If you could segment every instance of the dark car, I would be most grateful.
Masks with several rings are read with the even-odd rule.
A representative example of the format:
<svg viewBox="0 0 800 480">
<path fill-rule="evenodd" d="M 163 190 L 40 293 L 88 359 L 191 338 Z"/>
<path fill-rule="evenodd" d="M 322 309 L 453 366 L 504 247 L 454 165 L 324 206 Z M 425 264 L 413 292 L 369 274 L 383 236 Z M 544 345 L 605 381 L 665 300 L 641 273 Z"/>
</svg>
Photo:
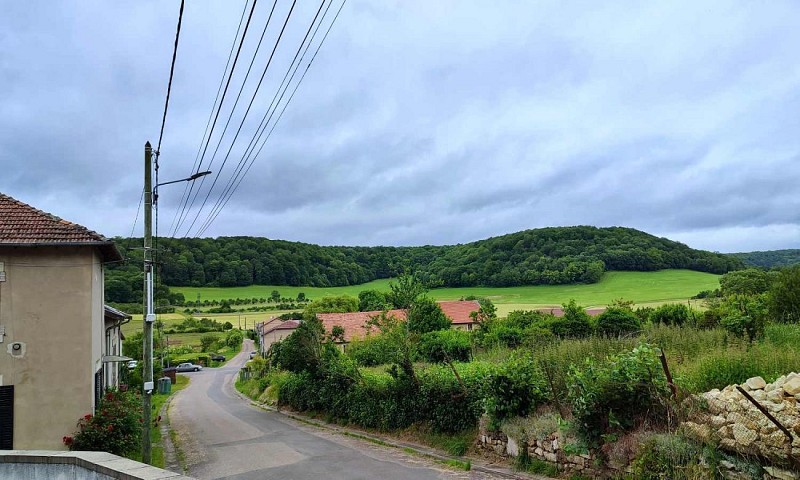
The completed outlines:
<svg viewBox="0 0 800 480">
<path fill-rule="evenodd" d="M 212 354 L 210 357 L 211 360 L 216 361 L 224 362 L 226 360 L 225 356 L 218 354 Z"/>
</svg>

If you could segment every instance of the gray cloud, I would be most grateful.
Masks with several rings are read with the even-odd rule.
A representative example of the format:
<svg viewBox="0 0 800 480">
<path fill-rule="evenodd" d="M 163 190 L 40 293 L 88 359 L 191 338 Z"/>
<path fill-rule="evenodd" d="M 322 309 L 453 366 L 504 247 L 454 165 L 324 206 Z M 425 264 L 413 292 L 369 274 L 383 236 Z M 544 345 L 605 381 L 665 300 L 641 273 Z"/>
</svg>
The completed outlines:
<svg viewBox="0 0 800 480">
<path fill-rule="evenodd" d="M 800 231 L 799 140 L 800 74 L 796 60 L 798 6 L 790 1 L 750 7 L 725 1 L 634 4 L 539 2 L 378 2 L 351 0 L 267 145 L 207 235 L 255 235 L 327 244 L 374 245 L 461 243 L 528 228 L 581 224 L 630 226 L 706 249 L 725 251 L 796 247 Z M 142 148 L 145 140 L 157 141 L 178 2 L 16 2 L 6 5 L 0 28 L 0 191 L 109 235 L 129 235 L 141 193 Z M 161 160 L 161 180 L 180 178 L 191 172 L 244 2 L 187 3 Z M 230 157 L 224 157 L 255 83 L 248 84 L 216 157 L 209 163 L 254 47 L 248 43 L 203 166 L 221 174 L 198 226 L 233 172 L 317 7 L 305 1 L 299 7 Z M 160 191 L 160 228 L 167 231 L 181 199 L 182 185 Z M 254 66 L 251 83 L 259 76 L 269 51 L 265 46 Z M 261 6 L 256 12 L 253 35 L 259 33 L 267 12 Z M 277 31 L 271 29 L 264 42 L 271 46 Z M 204 181 L 200 201 L 213 181 Z"/>
</svg>

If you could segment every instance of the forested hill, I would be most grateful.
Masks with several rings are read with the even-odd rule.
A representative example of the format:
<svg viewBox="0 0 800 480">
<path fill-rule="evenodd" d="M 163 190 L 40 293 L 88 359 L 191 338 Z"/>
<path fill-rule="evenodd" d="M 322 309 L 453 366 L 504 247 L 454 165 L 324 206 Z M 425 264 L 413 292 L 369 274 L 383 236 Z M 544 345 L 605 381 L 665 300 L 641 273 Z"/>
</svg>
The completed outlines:
<svg viewBox="0 0 800 480">
<path fill-rule="evenodd" d="M 769 268 L 778 267 L 791 266 L 796 264 L 800 264 L 800 249 L 783 249 L 785 250 L 763 251 L 758 251 L 742 253 L 734 253 L 730 255 L 743 261 L 746 266 Z"/>
<path fill-rule="evenodd" d="M 601 228 L 580 226 L 534 229 L 454 246 L 386 247 L 333 247 L 252 237 L 222 237 L 214 239 L 158 239 L 161 282 L 171 286 L 244 286 L 253 284 L 270 285 L 338 286 L 364 283 L 375 279 L 392 277 L 406 269 L 412 269 L 427 279 L 449 286 L 503 286 L 549 284 L 589 283 L 598 281 L 605 270 L 627 270 L 646 271 L 670 268 L 689 269 L 714 273 L 723 273 L 743 266 L 741 260 L 730 256 L 692 249 L 683 244 L 628 228 Z M 136 286 L 131 276 L 140 273 L 141 250 L 129 249 L 130 263 L 112 268 L 111 282 L 128 276 L 131 285 Z M 121 249 L 127 244 L 140 245 L 140 240 L 118 240 Z"/>
</svg>

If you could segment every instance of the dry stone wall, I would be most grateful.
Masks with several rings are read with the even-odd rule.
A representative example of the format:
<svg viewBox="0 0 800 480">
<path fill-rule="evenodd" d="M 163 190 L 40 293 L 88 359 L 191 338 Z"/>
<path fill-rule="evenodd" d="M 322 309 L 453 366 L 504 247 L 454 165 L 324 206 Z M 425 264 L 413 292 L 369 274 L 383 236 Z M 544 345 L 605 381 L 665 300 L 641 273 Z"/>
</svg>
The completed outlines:
<svg viewBox="0 0 800 480">
<path fill-rule="evenodd" d="M 720 390 L 715 390 L 699 395 L 700 406 L 682 426 L 686 435 L 697 440 L 718 442 L 723 449 L 746 455 L 764 457 L 778 464 L 790 465 L 793 457 L 800 460 L 800 409 L 797 404 L 800 399 L 800 374 L 791 373 L 768 385 L 761 377 L 749 378 L 741 387 L 785 427 L 789 430 L 793 437 L 793 441 L 772 422 L 736 389 L 735 384 Z"/>
<path fill-rule="evenodd" d="M 787 436 L 732 385 L 720 390 L 716 389 L 697 396 L 688 421 L 682 422 L 681 429 L 683 434 L 698 441 L 715 443 L 725 450 L 746 456 L 764 458 L 773 464 L 764 466 L 764 480 L 800 480 L 800 475 L 793 472 L 800 464 L 800 373 L 790 373 L 769 384 L 760 377 L 749 378 L 741 387 L 780 422 L 793 436 L 791 443 Z M 479 433 L 478 446 L 499 455 L 510 457 L 518 456 L 522 448 L 526 448 L 529 457 L 553 463 L 561 472 L 577 473 L 590 478 L 607 478 L 612 477 L 628 469 L 623 465 L 601 465 L 591 454 L 577 455 L 565 452 L 563 447 L 567 443 L 558 430 L 540 439 L 532 439 L 526 444 L 503 433 L 489 430 L 484 418 Z M 718 466 L 723 477 L 734 480 L 750 478 L 729 462 L 724 461 Z"/>
</svg>

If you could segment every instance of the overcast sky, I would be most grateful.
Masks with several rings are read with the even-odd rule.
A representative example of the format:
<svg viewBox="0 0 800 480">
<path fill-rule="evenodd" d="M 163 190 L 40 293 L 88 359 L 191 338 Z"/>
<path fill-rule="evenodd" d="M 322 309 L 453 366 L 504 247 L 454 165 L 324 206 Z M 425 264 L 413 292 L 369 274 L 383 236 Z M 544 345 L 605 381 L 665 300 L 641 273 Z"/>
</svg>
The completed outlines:
<svg viewBox="0 0 800 480">
<path fill-rule="evenodd" d="M 409 245 L 461 243 L 531 228 L 572 225 L 629 226 L 705 249 L 726 252 L 800 247 L 800 3 L 793 1 L 747 2 L 733 1 L 605 2 L 349 0 L 271 137 L 204 236 L 250 235 L 331 245 Z M 180 1 L 128 1 L 4 1 L 0 24 L 0 192 L 109 236 L 130 236 L 143 186 L 143 147 L 146 140 L 157 143 Z M 191 175 L 244 6 L 244 0 L 188 0 L 185 9 L 170 106 L 161 151 L 160 182 Z M 235 170 L 320 4 L 299 0 L 248 116 L 242 117 L 292 2 L 280 0 L 226 133 L 219 139 L 274 1 L 259 1 L 201 170 L 212 170 L 177 235 L 196 234 Z M 170 235 L 185 183 L 160 189 L 159 235 Z M 340 4 L 336 0 L 303 63 L 307 62 Z M 134 234 L 141 235 L 141 213 Z M 230 146 L 240 123 L 240 137 Z M 197 209 L 208 193 L 205 210 Z"/>
</svg>

